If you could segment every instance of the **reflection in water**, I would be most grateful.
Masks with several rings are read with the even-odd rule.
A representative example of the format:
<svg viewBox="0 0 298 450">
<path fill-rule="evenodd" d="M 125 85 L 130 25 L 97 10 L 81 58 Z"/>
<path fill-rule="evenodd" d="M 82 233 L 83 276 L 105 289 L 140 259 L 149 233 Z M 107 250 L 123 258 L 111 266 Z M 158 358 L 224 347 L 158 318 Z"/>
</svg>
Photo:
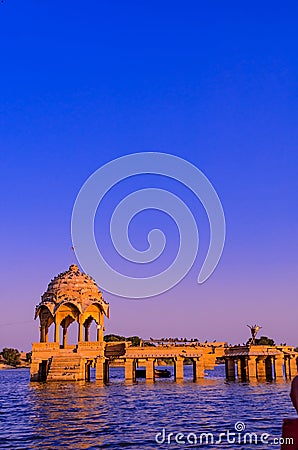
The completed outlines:
<svg viewBox="0 0 298 450">
<path fill-rule="evenodd" d="M 60 437 L 63 436 L 70 442 L 68 444 L 69 448 L 90 448 L 90 445 L 94 444 L 94 437 L 99 445 L 103 444 L 102 434 L 106 428 L 105 425 L 105 419 L 107 412 L 106 398 L 101 389 L 94 391 L 94 386 L 86 383 L 40 383 L 36 384 L 32 383 L 30 387 L 31 395 L 31 403 L 36 412 L 37 419 L 35 423 L 39 434 L 45 440 L 49 434 L 56 437 L 55 448 L 60 445 Z M 75 442 L 70 443 L 73 437 Z"/>
<path fill-rule="evenodd" d="M 111 368 L 110 386 L 101 386 L 95 382 L 41 383 L 29 383 L 29 370 L 1 370 L 0 375 L 1 390 L 0 407 L 1 428 L 0 433 L 1 449 L 94 449 L 98 448 L 115 449 L 127 449 L 188 448 L 174 443 L 169 447 L 165 444 L 158 445 L 155 441 L 155 435 L 164 428 L 169 432 L 198 433 L 211 432 L 216 435 L 228 429 L 234 432 L 234 425 L 238 420 L 246 424 L 246 431 L 258 433 L 269 433 L 275 436 L 280 436 L 282 419 L 295 414 L 289 398 L 289 383 L 247 383 L 225 382 L 223 367 L 219 366 L 213 371 L 207 371 L 207 378 L 196 384 L 191 382 L 191 367 L 185 367 L 186 381 L 179 385 L 168 379 L 160 379 L 154 384 L 146 384 L 145 380 L 133 385 L 125 385 L 123 369 Z M 241 445 L 221 444 L 221 448 L 241 448 Z"/>
</svg>

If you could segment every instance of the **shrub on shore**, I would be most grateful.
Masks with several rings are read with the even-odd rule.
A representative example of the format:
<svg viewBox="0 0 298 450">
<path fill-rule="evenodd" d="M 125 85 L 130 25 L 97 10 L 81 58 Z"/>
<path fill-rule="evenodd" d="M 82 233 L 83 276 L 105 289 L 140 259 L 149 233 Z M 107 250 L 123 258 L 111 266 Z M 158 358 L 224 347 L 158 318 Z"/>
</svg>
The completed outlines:
<svg viewBox="0 0 298 450">
<path fill-rule="evenodd" d="M 6 364 L 15 367 L 21 364 L 20 358 L 21 354 L 20 353 L 17 349 L 9 348 L 3 348 L 2 352 L 0 354 L 2 358 L 2 361 Z"/>
</svg>

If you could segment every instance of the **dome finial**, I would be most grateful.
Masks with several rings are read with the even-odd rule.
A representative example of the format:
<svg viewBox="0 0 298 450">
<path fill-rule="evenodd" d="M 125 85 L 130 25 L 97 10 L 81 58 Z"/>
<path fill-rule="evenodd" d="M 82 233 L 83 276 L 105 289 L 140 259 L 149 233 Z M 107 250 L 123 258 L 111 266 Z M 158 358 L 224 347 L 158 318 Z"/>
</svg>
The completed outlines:
<svg viewBox="0 0 298 450">
<path fill-rule="evenodd" d="M 78 266 L 76 264 L 72 264 L 71 266 L 70 264 L 69 271 L 75 272 L 79 270 Z"/>
</svg>

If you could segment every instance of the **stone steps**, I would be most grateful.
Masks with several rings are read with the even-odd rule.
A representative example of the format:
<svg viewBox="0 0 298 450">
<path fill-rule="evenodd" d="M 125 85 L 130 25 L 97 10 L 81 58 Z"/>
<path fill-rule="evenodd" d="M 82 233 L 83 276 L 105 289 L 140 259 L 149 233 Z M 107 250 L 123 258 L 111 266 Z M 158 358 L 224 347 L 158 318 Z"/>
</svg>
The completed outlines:
<svg viewBox="0 0 298 450">
<path fill-rule="evenodd" d="M 72 354 L 67 355 L 61 355 L 52 357 L 52 361 L 50 363 L 48 372 L 47 377 L 47 381 L 72 381 L 80 379 L 81 371 L 81 357 Z"/>
</svg>

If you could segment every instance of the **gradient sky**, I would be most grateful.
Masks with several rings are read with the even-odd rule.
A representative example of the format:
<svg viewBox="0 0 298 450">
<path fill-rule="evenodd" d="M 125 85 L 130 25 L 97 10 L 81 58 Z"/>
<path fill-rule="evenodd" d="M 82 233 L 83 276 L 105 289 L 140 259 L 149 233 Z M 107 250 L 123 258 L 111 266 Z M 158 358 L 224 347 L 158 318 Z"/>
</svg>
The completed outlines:
<svg viewBox="0 0 298 450">
<path fill-rule="evenodd" d="M 227 220 L 227 238 L 223 256 L 217 269 L 206 283 L 199 286 L 196 281 L 208 240 L 208 224 L 203 212 L 199 221 L 202 235 L 202 250 L 191 271 L 180 284 L 163 295 L 148 300 L 131 300 L 118 298 L 106 293 L 105 298 L 111 304 L 111 317 L 107 324 L 107 331 L 126 335 L 194 337 L 240 343 L 247 340 L 249 331 L 245 324 L 257 323 L 263 326 L 262 333 L 280 342 L 298 345 L 297 318 L 297 231 L 298 163 L 297 140 L 298 73 L 297 2 L 178 2 L 100 1 L 36 1 L 5 0 L 0 6 L 1 69 L 0 74 L 1 226 L 1 291 L 0 348 L 10 345 L 27 351 L 38 338 L 38 323 L 33 321 L 34 309 L 51 278 L 76 260 L 71 248 L 70 222 L 72 208 L 77 194 L 84 181 L 100 166 L 117 157 L 134 152 L 159 151 L 177 155 L 193 163 L 207 175 L 221 198 Z M 177 245 L 177 231 L 171 222 L 157 213 L 146 212 L 131 224 L 131 238 L 138 248 L 144 248 L 149 227 L 165 226 L 170 238 L 163 264 L 174 256 Z M 146 184 L 166 186 L 166 181 L 153 178 L 132 181 L 118 188 L 97 213 L 98 236 L 104 252 L 114 260 L 110 243 L 99 228 L 107 222 L 115 198 Z M 178 194 L 185 195 L 191 207 L 195 207 L 195 199 L 176 186 Z"/>
</svg>

